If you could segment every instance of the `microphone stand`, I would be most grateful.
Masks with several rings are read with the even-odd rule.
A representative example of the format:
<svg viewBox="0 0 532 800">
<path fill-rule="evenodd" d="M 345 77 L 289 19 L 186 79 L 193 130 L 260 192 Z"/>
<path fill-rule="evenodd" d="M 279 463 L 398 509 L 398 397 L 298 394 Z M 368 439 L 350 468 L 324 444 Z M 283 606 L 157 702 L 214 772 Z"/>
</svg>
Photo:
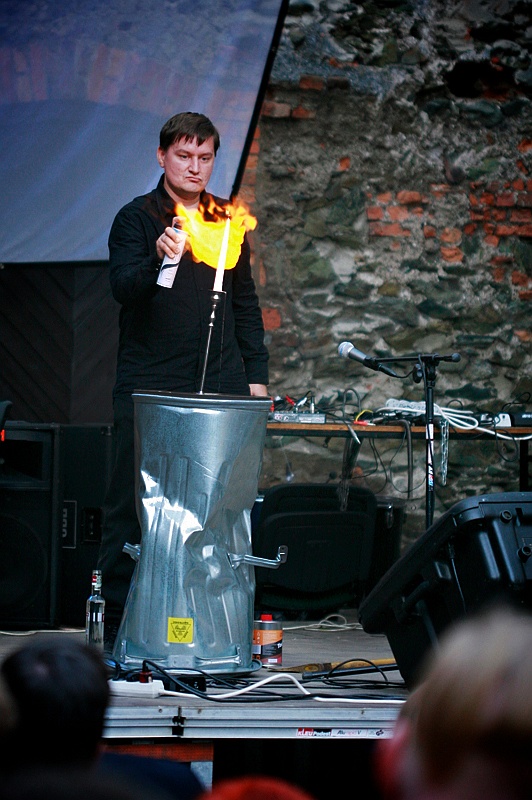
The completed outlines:
<svg viewBox="0 0 532 800">
<path fill-rule="evenodd" d="M 434 472 L 434 388 L 436 380 L 436 365 L 438 356 L 420 356 L 419 361 L 415 366 L 413 372 L 413 381 L 418 384 L 424 378 L 424 387 L 426 411 L 425 415 L 426 447 L 426 528 L 428 529 L 433 522 L 435 493 Z"/>
<path fill-rule="evenodd" d="M 212 335 L 217 308 L 226 293 L 223 291 L 217 291 L 213 290 L 210 292 L 212 305 L 208 328 L 208 333 L 201 379 L 200 388 L 197 394 L 203 394 L 208 359 Z"/>
<path fill-rule="evenodd" d="M 425 411 L 426 467 L 426 528 L 428 529 L 433 522 L 435 498 L 434 465 L 434 388 L 436 380 L 436 367 L 440 361 L 447 361 L 458 362 L 461 358 L 457 352 L 450 355 L 442 356 L 438 354 L 418 354 L 414 356 L 379 358 L 380 363 L 405 361 L 416 362 L 413 371 L 413 379 L 416 384 L 424 380 Z"/>
</svg>

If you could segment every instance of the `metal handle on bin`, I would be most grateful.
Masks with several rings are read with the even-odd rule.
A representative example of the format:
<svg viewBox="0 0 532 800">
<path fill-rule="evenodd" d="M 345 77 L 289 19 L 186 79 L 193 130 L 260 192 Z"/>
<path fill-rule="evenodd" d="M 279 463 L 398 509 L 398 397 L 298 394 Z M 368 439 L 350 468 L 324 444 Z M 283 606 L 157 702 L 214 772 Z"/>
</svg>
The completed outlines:
<svg viewBox="0 0 532 800">
<path fill-rule="evenodd" d="M 228 557 L 232 568 L 234 569 L 242 563 L 246 563 L 256 566 L 272 569 L 276 569 L 287 560 L 288 548 L 286 545 L 280 545 L 275 559 L 267 559 L 245 554 L 243 555 L 228 553 Z"/>
<path fill-rule="evenodd" d="M 138 561 L 140 558 L 141 548 L 140 544 L 134 545 L 126 542 L 123 548 L 123 552 L 129 555 L 134 561 Z"/>
</svg>

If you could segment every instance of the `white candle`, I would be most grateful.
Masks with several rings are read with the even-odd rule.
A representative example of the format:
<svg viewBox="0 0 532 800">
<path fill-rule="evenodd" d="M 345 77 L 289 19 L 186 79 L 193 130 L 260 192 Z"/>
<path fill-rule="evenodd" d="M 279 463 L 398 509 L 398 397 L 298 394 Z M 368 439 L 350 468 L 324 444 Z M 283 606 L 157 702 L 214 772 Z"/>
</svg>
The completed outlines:
<svg viewBox="0 0 532 800">
<path fill-rule="evenodd" d="M 222 287 L 228 248 L 228 244 L 230 228 L 230 218 L 227 217 L 217 266 L 213 290 L 216 291 L 221 291 Z"/>
</svg>

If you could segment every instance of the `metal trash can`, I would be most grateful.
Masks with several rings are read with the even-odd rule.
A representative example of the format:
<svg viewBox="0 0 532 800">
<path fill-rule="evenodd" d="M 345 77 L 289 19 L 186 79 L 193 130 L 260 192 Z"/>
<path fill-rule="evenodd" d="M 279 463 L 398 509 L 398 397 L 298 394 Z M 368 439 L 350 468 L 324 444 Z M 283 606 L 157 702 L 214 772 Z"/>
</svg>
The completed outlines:
<svg viewBox="0 0 532 800">
<path fill-rule="evenodd" d="M 249 671 L 258 667 L 252 656 L 253 614 L 255 583 L 251 545 L 251 510 L 257 495 L 270 399 L 223 395 L 174 394 L 162 392 L 134 393 L 137 507 L 142 533 L 141 544 L 124 548 L 137 561 L 113 653 L 115 661 L 131 667 L 140 667 L 144 659 L 152 660 L 166 670 L 185 668 L 227 673 Z"/>
</svg>

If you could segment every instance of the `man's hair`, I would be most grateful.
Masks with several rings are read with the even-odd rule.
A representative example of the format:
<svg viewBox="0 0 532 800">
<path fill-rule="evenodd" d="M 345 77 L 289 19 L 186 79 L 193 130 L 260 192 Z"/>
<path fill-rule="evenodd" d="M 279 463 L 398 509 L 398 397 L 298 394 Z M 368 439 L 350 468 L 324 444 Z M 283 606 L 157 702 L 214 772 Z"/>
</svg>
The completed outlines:
<svg viewBox="0 0 532 800">
<path fill-rule="evenodd" d="M 456 623 L 441 636 L 439 648 L 430 657 L 423 673 L 425 677 L 403 705 L 401 716 L 409 720 L 426 777 L 437 784 L 448 780 L 469 757 L 484 757 L 504 770 L 511 783 L 531 779 L 530 769 L 532 746 L 532 617 L 524 611 L 503 607 L 489 609 Z"/>
<path fill-rule="evenodd" d="M 17 714 L 15 722 L 6 736 L 3 751 L 4 762 L 7 769 L 16 770 L 29 761 L 33 765 L 88 764 L 96 757 L 103 732 L 105 714 L 110 694 L 107 669 L 99 652 L 79 641 L 51 634 L 44 639 L 35 639 L 7 655 L 0 668 L 0 674 L 14 701 Z"/>
<path fill-rule="evenodd" d="M 203 144 L 206 140 L 212 137 L 214 145 L 214 153 L 216 154 L 220 145 L 220 139 L 219 132 L 209 118 L 202 114 L 193 112 L 184 112 L 172 116 L 163 126 L 160 132 L 159 143 L 162 150 L 165 151 L 177 141 L 183 139 L 187 142 L 197 140 L 199 145 Z"/>
</svg>

